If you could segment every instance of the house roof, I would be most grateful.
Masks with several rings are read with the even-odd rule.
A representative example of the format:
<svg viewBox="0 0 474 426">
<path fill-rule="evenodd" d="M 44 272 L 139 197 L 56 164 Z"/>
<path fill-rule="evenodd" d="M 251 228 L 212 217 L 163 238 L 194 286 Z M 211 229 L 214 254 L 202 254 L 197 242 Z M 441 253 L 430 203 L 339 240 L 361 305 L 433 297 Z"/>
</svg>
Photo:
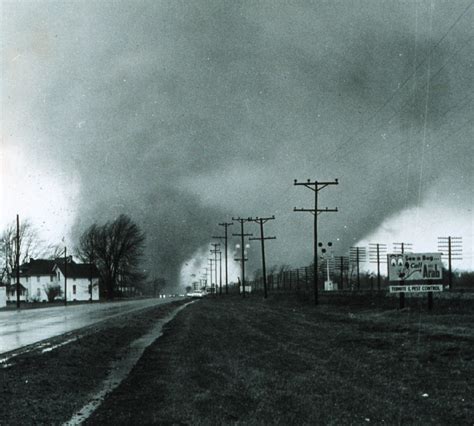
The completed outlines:
<svg viewBox="0 0 474 426">
<path fill-rule="evenodd" d="M 7 291 L 11 291 L 12 289 L 16 290 L 16 283 L 11 283 L 13 284 L 6 284 Z M 27 290 L 25 286 L 23 286 L 20 282 L 20 290 L 22 291 Z"/>
<path fill-rule="evenodd" d="M 94 264 L 89 263 L 79 264 L 73 262 L 71 263 L 67 262 L 67 278 L 89 279 L 92 278 L 99 278 L 99 272 L 97 268 Z M 64 276 L 64 272 L 65 274 L 64 262 L 60 263 L 59 262 L 55 264 Z"/>
<path fill-rule="evenodd" d="M 64 258 L 59 258 L 54 260 L 44 259 L 35 259 L 31 258 L 29 262 L 25 263 L 20 266 L 20 277 L 43 276 L 50 276 L 55 274 L 55 267 L 59 268 L 64 276 Z M 67 278 L 99 278 L 99 272 L 96 266 L 90 263 L 78 264 L 71 259 L 67 263 Z M 16 268 L 12 272 L 12 277 L 16 277 Z"/>
<path fill-rule="evenodd" d="M 31 258 L 30 262 L 22 264 L 20 267 L 20 277 L 31 276 L 52 275 L 55 262 L 54 260 L 42 259 L 35 259 Z M 16 276 L 16 268 L 12 272 L 12 276 Z"/>
</svg>

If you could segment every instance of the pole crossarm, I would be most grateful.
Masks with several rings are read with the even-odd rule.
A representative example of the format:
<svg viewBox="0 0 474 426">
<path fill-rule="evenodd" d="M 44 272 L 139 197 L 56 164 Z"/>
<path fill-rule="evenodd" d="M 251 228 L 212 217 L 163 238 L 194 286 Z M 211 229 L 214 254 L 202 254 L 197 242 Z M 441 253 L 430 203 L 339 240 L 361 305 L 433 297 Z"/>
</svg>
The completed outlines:
<svg viewBox="0 0 474 426">
<path fill-rule="evenodd" d="M 337 207 L 332 209 L 327 208 L 327 207 L 323 209 L 314 209 L 296 208 L 295 206 L 294 211 L 295 212 L 309 212 L 313 214 L 314 215 L 316 211 L 318 215 L 325 212 L 338 212 L 338 208 Z"/>
<path fill-rule="evenodd" d="M 393 249 L 398 252 L 398 249 L 402 255 L 403 254 L 404 254 L 406 250 L 413 250 L 413 245 L 412 243 L 398 242 L 394 242 L 393 245 Z"/>
<path fill-rule="evenodd" d="M 305 182 L 300 182 L 299 183 L 297 179 L 294 180 L 294 185 L 297 186 L 304 186 L 314 191 L 318 191 L 321 190 L 330 185 L 338 185 L 338 178 L 333 181 L 312 181 L 309 179 Z"/>
<path fill-rule="evenodd" d="M 270 220 L 274 220 L 275 218 L 275 216 L 273 215 L 270 217 L 264 217 L 248 218 L 248 219 L 257 223 L 261 223 L 260 222 L 264 224 Z"/>
<path fill-rule="evenodd" d="M 274 240 L 277 238 L 275 237 L 263 237 L 265 238 L 257 237 L 251 237 L 253 238 L 249 238 L 249 240 Z"/>
</svg>

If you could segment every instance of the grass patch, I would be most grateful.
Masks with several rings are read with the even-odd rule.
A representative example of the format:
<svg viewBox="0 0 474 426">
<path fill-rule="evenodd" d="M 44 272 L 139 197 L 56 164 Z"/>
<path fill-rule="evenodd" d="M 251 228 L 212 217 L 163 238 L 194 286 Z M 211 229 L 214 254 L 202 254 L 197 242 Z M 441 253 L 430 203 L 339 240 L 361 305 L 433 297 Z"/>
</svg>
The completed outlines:
<svg viewBox="0 0 474 426">
<path fill-rule="evenodd" d="M 68 419 L 88 401 L 88 396 L 107 375 L 111 362 L 128 349 L 128 345 L 154 325 L 157 319 L 163 318 L 182 301 L 166 304 L 125 315 L 103 322 L 99 325 L 88 328 L 85 335 L 77 340 L 64 346 L 45 353 L 38 350 L 20 355 L 12 359 L 12 366 L 0 369 L 0 425 L 60 424 Z"/>
<path fill-rule="evenodd" d="M 393 424 L 470 424 L 474 410 L 473 391 L 474 316 L 468 308 L 464 314 L 429 314 L 424 312 L 383 310 L 358 303 L 353 309 L 344 304 L 315 307 L 294 298 L 264 300 L 254 297 L 243 299 L 236 296 L 203 299 L 184 310 L 166 327 L 164 336 L 149 348 L 130 375 L 89 420 L 91 424 L 217 424 L 228 423 L 261 424 L 354 424 L 371 422 Z"/>
</svg>

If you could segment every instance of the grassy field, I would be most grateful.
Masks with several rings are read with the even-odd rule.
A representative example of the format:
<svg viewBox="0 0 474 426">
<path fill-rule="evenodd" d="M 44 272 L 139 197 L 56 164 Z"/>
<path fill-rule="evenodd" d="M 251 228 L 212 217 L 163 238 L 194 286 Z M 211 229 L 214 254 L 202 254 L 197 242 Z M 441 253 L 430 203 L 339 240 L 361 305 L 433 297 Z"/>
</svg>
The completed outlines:
<svg viewBox="0 0 474 426">
<path fill-rule="evenodd" d="M 336 298 L 316 308 L 309 303 L 283 295 L 265 300 L 253 296 L 243 300 L 237 296 L 206 298 L 186 308 L 166 328 L 164 336 L 149 347 L 130 375 L 110 396 L 89 420 L 89 424 L 219 424 L 226 423 L 261 424 L 472 424 L 474 417 L 474 307 L 471 302 L 439 306 L 430 314 L 412 303 L 412 307 L 401 312 L 365 298 Z"/>
</svg>

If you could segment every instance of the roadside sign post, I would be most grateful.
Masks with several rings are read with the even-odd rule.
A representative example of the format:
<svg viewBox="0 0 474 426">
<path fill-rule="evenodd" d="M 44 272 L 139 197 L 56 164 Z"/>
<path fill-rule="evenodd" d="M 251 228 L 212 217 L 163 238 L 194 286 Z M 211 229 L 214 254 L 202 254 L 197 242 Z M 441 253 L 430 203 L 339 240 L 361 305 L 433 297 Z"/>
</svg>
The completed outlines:
<svg viewBox="0 0 474 426">
<path fill-rule="evenodd" d="M 400 310 L 404 309 L 405 305 L 405 292 L 400 292 L 399 297 L 399 308 Z M 404 285 L 404 281 L 401 281 L 400 283 L 403 287 Z"/>
<path fill-rule="evenodd" d="M 390 293 L 399 293 L 400 300 L 399 305 L 400 309 L 403 309 L 405 305 L 405 293 L 428 293 L 428 310 L 431 311 L 433 307 L 433 292 L 439 292 L 443 291 L 443 284 L 433 284 L 433 280 L 442 280 L 442 270 L 441 253 L 397 253 L 397 254 L 387 254 L 389 282 L 399 282 L 399 285 L 392 285 L 389 287 Z M 423 284 L 424 280 L 428 284 Z"/>
</svg>

